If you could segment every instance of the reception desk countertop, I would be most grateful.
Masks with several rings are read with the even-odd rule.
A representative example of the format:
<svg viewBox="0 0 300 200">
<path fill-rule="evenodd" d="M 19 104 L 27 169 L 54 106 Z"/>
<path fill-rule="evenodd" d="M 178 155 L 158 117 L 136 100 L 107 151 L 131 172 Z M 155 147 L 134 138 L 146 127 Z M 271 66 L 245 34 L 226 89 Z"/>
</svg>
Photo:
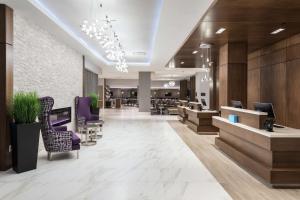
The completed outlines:
<svg viewBox="0 0 300 200">
<path fill-rule="evenodd" d="M 239 123 L 233 123 L 231 122 L 227 119 L 222 117 L 214 116 L 213 117 L 213 118 L 229 124 L 245 129 L 250 131 L 267 137 L 274 138 L 296 138 L 300 138 L 300 129 L 288 128 L 290 127 L 278 128 L 274 127 L 274 132 L 269 132 L 265 130 L 252 127 Z"/>
</svg>

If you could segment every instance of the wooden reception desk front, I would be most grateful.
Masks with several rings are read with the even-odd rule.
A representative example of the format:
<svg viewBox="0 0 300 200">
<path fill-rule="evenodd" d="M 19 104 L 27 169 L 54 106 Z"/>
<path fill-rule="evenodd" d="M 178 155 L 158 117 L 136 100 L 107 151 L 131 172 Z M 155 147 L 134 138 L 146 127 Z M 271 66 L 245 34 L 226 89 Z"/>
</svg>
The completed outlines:
<svg viewBox="0 0 300 200">
<path fill-rule="evenodd" d="M 234 160 L 242 166 L 263 179 L 267 183 L 274 187 L 300 187 L 300 130 L 291 128 L 274 128 L 274 132 L 269 132 L 265 130 L 261 129 L 263 121 L 266 117 L 267 113 L 260 112 L 249 110 L 226 107 L 221 107 L 221 117 L 215 116 L 213 118 L 213 125 L 220 129 L 219 136 L 216 138 L 215 143 L 221 150 L 227 154 Z M 236 114 L 239 118 L 239 123 L 232 123 L 227 119 L 229 114 Z"/>
<path fill-rule="evenodd" d="M 179 105 L 177 105 L 178 113 L 178 117 L 180 122 L 185 123 L 187 119 L 186 109 L 188 105 L 188 101 L 184 100 L 179 100 Z"/>
<path fill-rule="evenodd" d="M 212 125 L 212 118 L 213 116 L 217 116 L 219 115 L 218 111 L 204 110 L 201 111 L 193 109 L 187 108 L 186 109 L 187 117 L 186 123 L 190 129 L 191 128 L 194 131 L 199 134 L 206 134 L 204 135 L 211 134 L 217 134 L 218 130 L 218 128 Z"/>
<path fill-rule="evenodd" d="M 187 119 L 186 109 L 187 107 L 186 106 L 182 106 L 178 105 L 177 107 L 178 111 L 178 117 L 180 122 L 185 123 Z"/>
</svg>

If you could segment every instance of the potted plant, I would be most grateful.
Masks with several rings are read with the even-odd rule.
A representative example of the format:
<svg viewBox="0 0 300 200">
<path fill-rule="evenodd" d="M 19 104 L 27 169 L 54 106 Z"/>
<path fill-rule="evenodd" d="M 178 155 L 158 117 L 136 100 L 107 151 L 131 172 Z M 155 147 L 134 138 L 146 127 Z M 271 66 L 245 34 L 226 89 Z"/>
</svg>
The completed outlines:
<svg viewBox="0 0 300 200">
<path fill-rule="evenodd" d="M 36 119 L 40 111 L 40 103 L 37 95 L 35 92 L 25 93 L 21 92 L 14 95 L 12 106 L 12 116 L 14 121 L 11 125 L 12 146 L 13 168 L 17 173 L 19 173 L 31 170 L 36 169 L 37 163 L 38 147 L 39 143 L 40 127 L 41 127 L 40 123 L 36 122 Z"/>
<path fill-rule="evenodd" d="M 91 93 L 92 94 L 89 94 L 90 99 L 91 97 L 91 106 L 90 110 L 91 108 L 91 113 L 95 115 L 99 115 L 99 111 L 98 102 L 99 99 L 97 94 L 95 93 Z"/>
</svg>

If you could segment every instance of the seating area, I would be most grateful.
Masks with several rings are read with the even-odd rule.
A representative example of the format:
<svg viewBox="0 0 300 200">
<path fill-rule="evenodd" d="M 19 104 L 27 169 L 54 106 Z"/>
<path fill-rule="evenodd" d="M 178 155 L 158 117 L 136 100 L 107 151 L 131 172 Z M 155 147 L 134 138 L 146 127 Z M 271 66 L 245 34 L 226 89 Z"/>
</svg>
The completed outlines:
<svg viewBox="0 0 300 200">
<path fill-rule="evenodd" d="M 157 114 L 164 115 L 164 114 L 169 115 L 176 115 L 177 113 L 177 107 L 176 109 L 177 103 L 177 99 L 156 99 L 152 98 L 151 101 L 152 106 L 151 110 L 151 114 L 153 115 Z"/>
<path fill-rule="evenodd" d="M 41 124 L 41 131 L 45 149 L 48 153 L 48 160 L 51 160 L 51 153 L 77 151 L 77 158 L 79 158 L 80 143 L 80 139 L 77 134 L 73 131 L 68 131 L 66 126 L 61 126 L 53 127 L 50 121 L 50 117 L 49 117 L 54 104 L 54 99 L 51 97 L 44 97 L 40 99 L 41 109 L 41 113 L 39 117 L 39 120 Z"/>
<path fill-rule="evenodd" d="M 98 200 L 289 200 L 300 200 L 300 0 L 118 0 L 0 0 L 0 200 Z"/>
</svg>

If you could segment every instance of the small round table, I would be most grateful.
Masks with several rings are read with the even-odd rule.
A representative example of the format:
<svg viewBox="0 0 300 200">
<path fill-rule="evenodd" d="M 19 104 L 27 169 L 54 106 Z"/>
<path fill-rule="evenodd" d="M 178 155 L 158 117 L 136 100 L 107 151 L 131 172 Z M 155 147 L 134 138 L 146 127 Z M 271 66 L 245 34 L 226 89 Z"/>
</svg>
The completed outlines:
<svg viewBox="0 0 300 200">
<path fill-rule="evenodd" d="M 93 121 L 90 121 L 86 122 L 87 127 L 88 126 L 94 127 L 96 128 L 92 130 L 96 132 L 94 134 L 95 138 L 95 139 L 100 138 L 102 138 L 102 134 L 98 134 L 96 133 L 101 133 L 102 131 L 102 127 L 104 123 L 104 121 L 102 120 L 97 120 Z"/>
<path fill-rule="evenodd" d="M 90 124 L 88 125 L 84 125 L 79 127 L 79 132 L 81 136 L 81 143 L 83 146 L 87 146 L 96 145 L 97 143 L 96 137 L 97 137 L 96 135 L 98 127 L 98 126 Z M 83 136 L 84 132 L 85 134 L 84 140 L 83 141 Z"/>
</svg>

